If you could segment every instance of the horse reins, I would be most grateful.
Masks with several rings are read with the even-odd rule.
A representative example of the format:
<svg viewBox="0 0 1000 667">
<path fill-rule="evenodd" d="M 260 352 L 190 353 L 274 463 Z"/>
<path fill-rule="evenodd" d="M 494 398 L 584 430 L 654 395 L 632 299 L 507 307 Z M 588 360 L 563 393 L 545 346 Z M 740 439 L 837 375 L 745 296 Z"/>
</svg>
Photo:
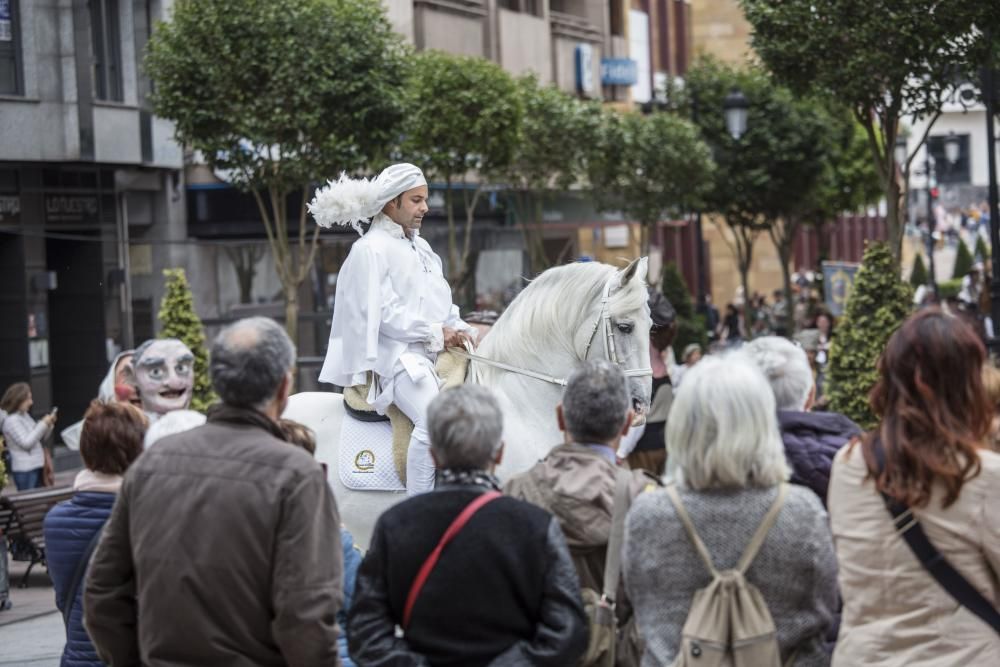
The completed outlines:
<svg viewBox="0 0 1000 667">
<path fill-rule="evenodd" d="M 602 338 L 608 360 L 618 366 L 622 366 L 615 347 L 609 304 L 611 288 L 615 275 L 605 283 L 602 294 L 601 311 L 594 325 L 583 355 L 583 360 L 587 359 L 598 330 L 604 324 L 604 334 Z M 490 359 L 457 348 L 450 351 L 464 358 L 506 371 L 536 379 L 560 386 L 566 386 L 566 380 Z M 625 377 L 651 377 L 653 373 L 651 368 L 622 369 Z"/>
</svg>

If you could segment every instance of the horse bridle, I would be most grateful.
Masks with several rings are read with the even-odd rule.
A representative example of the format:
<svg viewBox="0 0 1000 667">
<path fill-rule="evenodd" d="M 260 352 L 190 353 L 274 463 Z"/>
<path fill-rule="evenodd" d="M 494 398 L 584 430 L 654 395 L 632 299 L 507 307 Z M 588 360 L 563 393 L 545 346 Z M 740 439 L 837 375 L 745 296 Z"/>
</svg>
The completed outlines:
<svg viewBox="0 0 1000 667">
<path fill-rule="evenodd" d="M 603 324 L 603 334 L 602 338 L 607 359 L 617 366 L 621 367 L 623 363 L 619 360 L 615 344 L 611 313 L 609 307 L 610 295 L 613 281 L 618 276 L 614 275 L 605 284 L 602 292 L 601 311 L 594 325 L 583 355 L 583 360 L 587 359 L 598 331 Z M 522 375 L 561 386 L 566 386 L 567 380 L 558 378 L 483 357 L 467 351 L 454 350 L 459 356 L 510 372 Z M 651 377 L 653 373 L 651 367 L 634 369 L 621 369 L 626 377 Z"/>
</svg>

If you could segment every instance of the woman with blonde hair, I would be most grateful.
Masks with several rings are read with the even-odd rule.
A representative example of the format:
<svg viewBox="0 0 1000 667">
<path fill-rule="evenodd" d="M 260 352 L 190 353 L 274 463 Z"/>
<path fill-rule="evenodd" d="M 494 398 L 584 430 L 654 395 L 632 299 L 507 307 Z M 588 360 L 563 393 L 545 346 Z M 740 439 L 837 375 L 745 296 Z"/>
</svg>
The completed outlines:
<svg viewBox="0 0 1000 667">
<path fill-rule="evenodd" d="M 935 667 L 943 665 L 1000 665 L 1000 620 L 996 608 L 1000 598 L 1000 516 L 995 510 L 1000 478 L 1000 454 L 988 450 L 986 444 L 994 411 L 981 380 L 986 351 L 978 335 L 962 320 L 933 307 L 912 317 L 891 337 L 878 365 L 879 379 L 870 396 L 871 407 L 881 422 L 869 435 L 841 450 L 834 460 L 828 503 L 839 563 L 844 609 L 833 665 L 845 667 L 864 664 L 885 667 Z M 990 609 L 996 626 L 989 625 Z"/>
<path fill-rule="evenodd" d="M 777 642 L 783 665 L 791 658 L 797 666 L 820 666 L 830 664 L 824 641 L 837 603 L 835 559 L 826 514 L 819 499 L 808 488 L 786 484 L 789 474 L 776 415 L 775 397 L 764 375 L 740 353 L 705 359 L 689 370 L 672 406 L 666 430 L 668 488 L 644 493 L 635 500 L 626 522 L 622 566 L 626 587 L 646 649 L 642 659 L 642 667 L 672 665 L 681 649 L 681 634 L 696 591 L 707 587 L 714 578 L 693 539 L 692 532 L 705 547 L 716 571 L 735 569 L 773 506 L 778 511 L 759 548 L 745 572 L 745 580 L 760 590 L 775 625 Z"/>
</svg>

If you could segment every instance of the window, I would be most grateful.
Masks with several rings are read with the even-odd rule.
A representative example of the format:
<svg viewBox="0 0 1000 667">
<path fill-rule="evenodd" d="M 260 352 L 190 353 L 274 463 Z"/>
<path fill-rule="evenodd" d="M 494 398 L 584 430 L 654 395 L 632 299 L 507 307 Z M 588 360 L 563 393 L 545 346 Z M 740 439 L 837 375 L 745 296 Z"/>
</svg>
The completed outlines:
<svg viewBox="0 0 1000 667">
<path fill-rule="evenodd" d="M 121 60 L 118 0 L 89 0 L 92 37 L 92 67 L 94 82 L 94 97 L 99 100 L 122 101 Z"/>
<path fill-rule="evenodd" d="M 17 0 L 0 0 L 0 94 L 17 95 L 23 94 L 21 75 L 19 32 L 17 8 Z"/>
<path fill-rule="evenodd" d="M 932 136 L 927 139 L 930 152 L 934 159 L 934 171 L 938 183 L 947 184 L 967 184 L 971 182 L 970 173 L 970 138 L 968 134 L 956 135 L 959 147 L 958 159 L 953 165 L 946 159 L 945 146 L 946 136 Z"/>
</svg>

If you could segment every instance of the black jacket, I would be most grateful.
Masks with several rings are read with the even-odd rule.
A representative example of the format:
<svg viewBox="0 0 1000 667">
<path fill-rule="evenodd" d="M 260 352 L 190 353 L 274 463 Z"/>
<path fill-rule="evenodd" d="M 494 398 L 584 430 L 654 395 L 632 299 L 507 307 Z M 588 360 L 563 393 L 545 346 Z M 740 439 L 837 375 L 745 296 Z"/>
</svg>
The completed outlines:
<svg viewBox="0 0 1000 667">
<path fill-rule="evenodd" d="M 545 665 L 564 667 L 575 663 L 586 647 L 587 632 L 576 573 L 557 521 L 544 511 L 523 501 L 502 497 L 484 506 L 446 547 L 417 600 L 404 638 L 396 638 L 394 628 L 401 623 L 406 599 L 417 572 L 459 512 L 486 489 L 473 485 L 450 485 L 406 501 L 386 511 L 377 522 L 368 552 L 359 570 L 348 624 L 351 657 L 361 666 L 461 665 L 467 667 Z"/>
<path fill-rule="evenodd" d="M 833 460 L 838 450 L 854 437 L 861 435 L 862 431 L 858 425 L 842 414 L 831 412 L 778 411 L 778 418 L 787 459 L 792 469 L 791 483 L 807 486 L 815 492 L 825 506 Z"/>
</svg>

